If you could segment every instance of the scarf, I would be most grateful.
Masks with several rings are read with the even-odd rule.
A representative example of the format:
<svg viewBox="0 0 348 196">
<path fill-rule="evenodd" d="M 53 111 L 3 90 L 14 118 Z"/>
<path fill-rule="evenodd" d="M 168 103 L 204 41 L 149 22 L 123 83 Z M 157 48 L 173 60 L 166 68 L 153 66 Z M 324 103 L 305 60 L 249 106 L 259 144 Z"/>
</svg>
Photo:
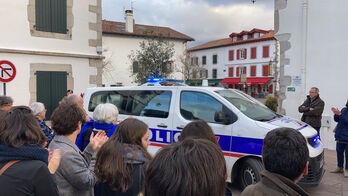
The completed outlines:
<svg viewBox="0 0 348 196">
<path fill-rule="evenodd" d="M 147 160 L 147 159 L 142 151 L 140 146 L 136 145 L 128 144 L 124 144 L 124 153 L 127 163 L 134 164 L 141 164 L 146 162 Z"/>
<path fill-rule="evenodd" d="M 94 129 L 98 130 L 102 130 L 105 131 L 108 137 L 109 138 L 110 138 L 116 129 L 117 127 L 117 125 L 104 123 L 94 122 Z"/>
<path fill-rule="evenodd" d="M 24 145 L 18 148 L 11 147 L 0 144 L 0 163 L 5 163 L 14 160 L 39 160 L 44 162 L 48 165 L 48 151 L 42 147 L 38 145 Z"/>
</svg>

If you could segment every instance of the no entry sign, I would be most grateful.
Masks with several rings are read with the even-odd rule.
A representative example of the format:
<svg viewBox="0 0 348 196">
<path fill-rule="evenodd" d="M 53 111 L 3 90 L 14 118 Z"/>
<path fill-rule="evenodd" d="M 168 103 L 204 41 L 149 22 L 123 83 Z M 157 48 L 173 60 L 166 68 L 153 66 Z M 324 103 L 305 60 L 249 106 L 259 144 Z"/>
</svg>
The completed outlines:
<svg viewBox="0 0 348 196">
<path fill-rule="evenodd" d="M 0 82 L 7 83 L 11 81 L 15 78 L 16 74 L 16 69 L 14 65 L 14 64 L 9 61 L 5 60 L 1 60 L 3 61 L 0 61 Z"/>
</svg>

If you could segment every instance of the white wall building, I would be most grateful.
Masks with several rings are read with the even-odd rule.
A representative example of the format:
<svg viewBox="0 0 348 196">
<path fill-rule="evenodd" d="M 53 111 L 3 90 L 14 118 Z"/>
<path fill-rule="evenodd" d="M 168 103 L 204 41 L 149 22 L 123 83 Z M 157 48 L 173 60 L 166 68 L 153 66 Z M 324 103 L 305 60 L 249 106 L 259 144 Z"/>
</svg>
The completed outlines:
<svg viewBox="0 0 348 196">
<path fill-rule="evenodd" d="M 0 37 L 0 60 L 6 60 L 11 62 L 17 67 L 17 74 L 13 81 L 7 84 L 7 95 L 11 96 L 14 100 L 14 105 L 27 105 L 35 101 L 44 102 L 48 111 L 48 115 L 57 105 L 59 100 L 66 94 L 66 89 L 71 89 L 78 93 L 83 93 L 87 87 L 101 85 L 101 74 L 102 56 L 97 53 L 98 49 L 101 53 L 101 0 L 64 0 L 60 1 L 46 0 L 18 0 L 14 1 L 4 0 L 0 0 L 0 24 L 1 28 Z M 4 93 L 1 83 L 0 94 Z"/>
<path fill-rule="evenodd" d="M 348 38 L 346 33 L 348 29 L 347 11 L 348 1 L 344 0 L 293 0 L 289 1 L 283 0 L 275 0 L 275 30 L 277 39 L 280 41 L 280 83 L 281 85 L 280 100 L 282 112 L 299 119 L 301 115 L 297 111 L 298 106 L 304 101 L 311 87 L 315 86 L 320 89 L 320 96 L 325 102 L 325 106 L 322 123 L 321 136 L 325 146 L 334 150 L 335 144 L 333 130 L 336 124 L 333 120 L 333 115 L 330 109 L 333 106 L 341 108 L 347 103 L 348 93 L 347 89 L 348 79 L 348 55 L 346 54 L 348 50 Z"/>
<path fill-rule="evenodd" d="M 199 70 L 196 75 L 193 72 L 193 79 L 197 79 L 200 80 L 206 77 L 211 85 L 215 85 L 220 82 L 227 85 L 232 88 L 236 88 L 243 89 L 250 94 L 254 96 L 263 95 L 274 92 L 273 83 L 274 68 L 276 68 L 276 50 L 277 42 L 273 35 L 273 31 L 267 31 L 259 29 L 254 29 L 250 31 L 243 31 L 239 33 L 232 33 L 228 38 L 212 41 L 189 49 L 191 61 L 191 64 L 199 66 Z M 241 77 L 244 73 L 246 78 L 246 84 L 242 86 Z"/>
<path fill-rule="evenodd" d="M 126 23 L 103 20 L 103 46 L 105 58 L 104 64 L 106 64 L 103 75 L 103 83 L 105 86 L 118 85 L 139 85 L 134 82 L 135 77 L 133 76 L 132 69 L 132 64 L 128 56 L 140 48 L 139 45 L 141 42 L 153 37 L 161 37 L 167 40 L 174 44 L 175 53 L 172 60 L 174 66 L 178 68 L 183 66 L 181 59 L 186 52 L 187 47 L 186 45 L 187 41 L 193 41 L 194 39 L 188 36 L 174 30 L 168 27 L 151 26 L 145 25 L 135 24 L 132 10 L 126 10 Z M 183 73 L 174 69 L 174 73 L 170 76 L 174 79 L 183 79 Z"/>
</svg>

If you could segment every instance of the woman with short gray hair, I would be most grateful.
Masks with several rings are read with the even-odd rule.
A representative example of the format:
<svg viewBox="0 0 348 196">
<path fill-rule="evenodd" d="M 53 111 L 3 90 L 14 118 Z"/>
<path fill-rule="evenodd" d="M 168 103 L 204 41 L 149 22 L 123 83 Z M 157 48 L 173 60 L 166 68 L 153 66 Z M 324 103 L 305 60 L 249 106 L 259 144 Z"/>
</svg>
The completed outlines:
<svg viewBox="0 0 348 196">
<path fill-rule="evenodd" d="M 47 126 L 45 122 L 46 110 L 44 104 L 40 102 L 35 102 L 30 105 L 30 109 L 32 110 L 32 114 L 36 117 L 40 126 L 46 137 L 47 141 L 47 147 L 53 138 L 54 136 L 54 135 L 51 129 Z"/>
<path fill-rule="evenodd" d="M 82 152 L 89 143 L 89 139 L 92 133 L 96 134 L 99 131 L 105 131 L 108 137 L 110 138 L 116 129 L 119 111 L 115 105 L 108 103 L 104 103 L 106 104 L 99 104 L 95 109 L 93 113 L 93 118 L 94 120 L 93 127 L 86 129 L 82 131 L 77 139 L 76 144 L 76 145 L 80 148 Z"/>
</svg>

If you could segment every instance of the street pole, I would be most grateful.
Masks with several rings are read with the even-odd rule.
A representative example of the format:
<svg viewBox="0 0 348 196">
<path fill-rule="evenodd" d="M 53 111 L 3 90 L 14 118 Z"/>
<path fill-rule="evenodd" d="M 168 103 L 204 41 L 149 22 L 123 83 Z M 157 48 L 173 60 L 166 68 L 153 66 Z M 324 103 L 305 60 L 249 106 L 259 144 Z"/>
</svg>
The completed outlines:
<svg viewBox="0 0 348 196">
<path fill-rule="evenodd" d="M 6 84 L 7 83 L 3 82 L 3 93 L 5 97 L 6 95 Z M 1 74 L 2 79 L 4 76 L 4 72 L 2 69 Z"/>
</svg>

